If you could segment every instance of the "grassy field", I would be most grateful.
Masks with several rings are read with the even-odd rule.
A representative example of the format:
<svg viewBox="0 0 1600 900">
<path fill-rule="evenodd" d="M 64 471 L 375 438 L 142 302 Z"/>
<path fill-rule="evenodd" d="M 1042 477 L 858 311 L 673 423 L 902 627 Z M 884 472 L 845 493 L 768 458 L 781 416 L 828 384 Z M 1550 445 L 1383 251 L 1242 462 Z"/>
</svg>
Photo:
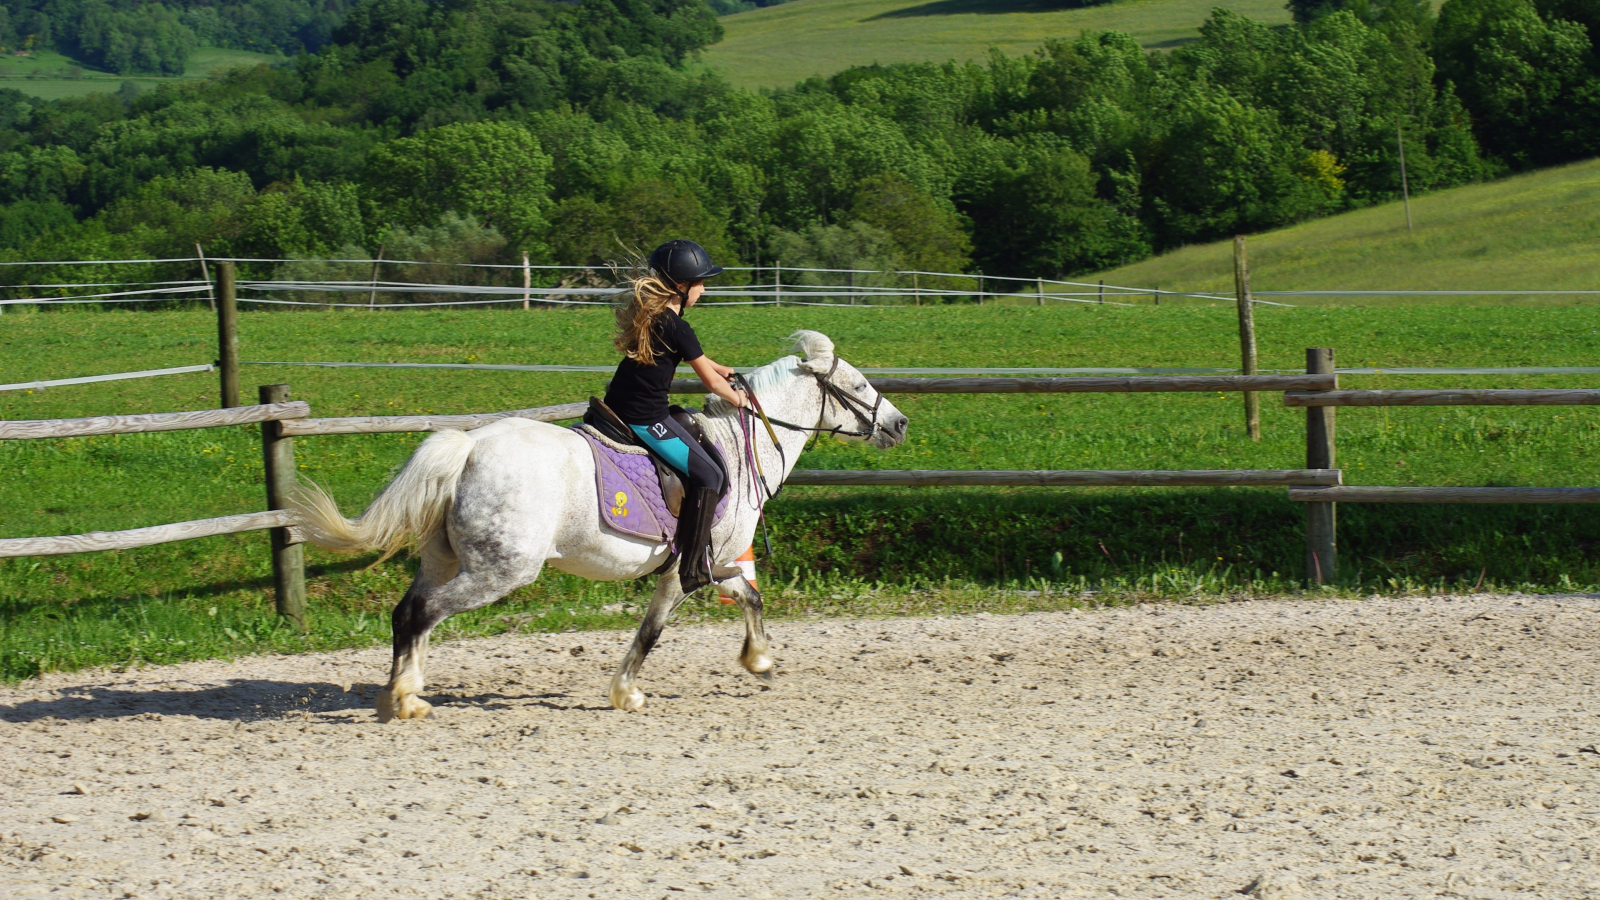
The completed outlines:
<svg viewBox="0 0 1600 900">
<path fill-rule="evenodd" d="M 781 5 L 723 17 L 725 39 L 705 51 L 704 64 L 737 85 L 751 88 L 787 86 L 807 77 L 830 74 L 855 65 L 978 59 L 994 46 L 1014 56 L 1031 52 L 1047 38 L 1073 38 L 1084 30 L 1128 32 L 1148 48 L 1170 47 L 1192 39 L 1212 8 L 1223 7 L 1274 25 L 1291 21 L 1281 0 L 1124 0 L 1100 5 L 1042 0 L 795 0 Z"/>
<path fill-rule="evenodd" d="M 771 507 L 775 557 L 760 563 L 774 614 L 1021 608 L 1098 598 L 1235 594 L 1294 589 L 1303 545 L 1300 510 L 1279 490 L 795 489 Z M 386 641 L 388 611 L 410 578 L 411 562 L 309 553 L 312 634 L 295 635 L 271 616 L 265 536 L 251 533 L 114 553 L 0 561 L 0 678 L 20 678 L 42 670 Z M 1266 399 L 1262 443 L 1243 438 L 1238 395 L 902 396 L 913 430 L 908 445 L 883 453 L 825 442 L 801 462 L 819 468 L 1282 468 L 1303 462 L 1303 416 Z M 825 329 L 857 365 L 1229 366 L 1236 358 L 1234 311 L 1218 307 L 976 307 L 821 309 L 700 309 L 695 318 L 707 346 L 727 364 L 760 364 L 781 354 L 780 338 L 798 326 Z M 262 508 L 258 432 L 247 428 L 0 444 L 0 520 L 6 537 L 126 528 Z M 1486 585 L 1541 590 L 1600 584 L 1600 513 L 1580 507 L 1346 507 L 1341 512 L 1342 591 Z M 1346 411 L 1340 415 L 1340 460 L 1350 484 L 1600 485 L 1595 409 L 1445 408 Z M 1258 320 L 1263 367 L 1296 369 L 1307 345 L 1335 346 L 1344 365 L 1588 365 L 1600 356 L 1600 307 L 1435 306 L 1261 309 Z M 609 364 L 605 311 L 472 311 L 245 313 L 240 326 L 244 359 Z M 131 312 L 76 309 L 0 316 L 0 383 L 179 365 L 213 357 L 214 323 L 207 311 Z M 601 390 L 604 375 L 249 367 L 245 385 L 284 381 L 320 415 L 482 411 L 573 400 Z M 594 585 L 550 573 L 506 602 L 450 621 L 444 636 L 519 628 L 560 629 L 626 625 L 647 584 Z M 215 376 L 194 375 L 0 395 L 0 418 L 20 419 L 202 408 L 215 405 Z M 420 440 L 416 435 L 312 437 L 296 442 L 302 473 L 329 487 L 353 515 Z M 1345 377 L 1355 386 L 1584 386 L 1593 378 Z M 697 600 L 690 615 L 727 615 L 711 601 Z"/>
<path fill-rule="evenodd" d="M 1469 290 L 1600 290 L 1600 159 L 1439 192 L 1412 199 L 1413 231 L 1408 232 L 1401 203 L 1374 207 L 1250 237 L 1249 250 L 1253 288 L 1263 290 L 1353 289 L 1372 290 L 1454 289 Z M 1189 247 L 1097 275 L 1108 283 L 1169 289 L 1233 292 L 1231 240 Z M 1540 298 L 1521 301 L 1542 305 L 1589 300 Z M 1305 302 L 1349 302 L 1306 298 Z"/>
<path fill-rule="evenodd" d="M 0 87 L 11 88 L 42 99 L 51 100 L 117 91 L 123 83 L 130 82 L 147 89 L 168 81 L 206 77 L 213 72 L 233 67 L 272 61 L 276 57 L 248 51 L 206 47 L 197 49 L 189 58 L 184 76 L 172 77 L 134 75 L 128 76 L 94 70 L 70 58 L 51 51 L 35 51 L 28 57 L 0 56 Z"/>
</svg>

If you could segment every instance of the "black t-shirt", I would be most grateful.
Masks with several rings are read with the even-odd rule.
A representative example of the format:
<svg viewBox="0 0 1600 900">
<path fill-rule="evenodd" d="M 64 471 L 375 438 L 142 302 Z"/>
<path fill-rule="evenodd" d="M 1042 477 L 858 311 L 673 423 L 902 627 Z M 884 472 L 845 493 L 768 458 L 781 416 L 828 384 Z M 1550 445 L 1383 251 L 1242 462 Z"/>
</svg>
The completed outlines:
<svg viewBox="0 0 1600 900">
<path fill-rule="evenodd" d="M 632 425 L 646 425 L 663 420 L 669 415 L 669 389 L 678 365 L 683 362 L 690 362 L 704 355 L 693 328 L 676 312 L 669 308 L 655 321 L 652 331 L 654 362 L 648 366 L 626 356 L 618 366 L 604 398 L 605 403 L 626 423 Z"/>
</svg>

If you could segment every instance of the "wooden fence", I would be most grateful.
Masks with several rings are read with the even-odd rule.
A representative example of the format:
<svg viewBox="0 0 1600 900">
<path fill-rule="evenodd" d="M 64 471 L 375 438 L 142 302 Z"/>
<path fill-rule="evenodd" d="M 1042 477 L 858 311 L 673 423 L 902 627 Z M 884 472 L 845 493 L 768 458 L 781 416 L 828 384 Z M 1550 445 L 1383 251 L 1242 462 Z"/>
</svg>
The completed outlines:
<svg viewBox="0 0 1600 900">
<path fill-rule="evenodd" d="M 1308 348 L 1305 375 L 1018 378 L 880 378 L 872 382 L 882 393 L 1008 393 L 1283 392 L 1285 405 L 1307 409 L 1305 468 L 1253 470 L 796 470 L 786 483 L 798 485 L 995 486 L 1287 486 L 1289 499 L 1306 504 L 1306 580 L 1315 586 L 1333 580 L 1337 566 L 1336 503 L 1340 502 L 1459 503 L 1600 503 L 1600 487 L 1521 487 L 1499 488 L 1346 486 L 1336 463 L 1335 409 L 1340 406 L 1508 405 L 1600 405 L 1600 390 L 1366 390 L 1339 390 L 1330 348 Z M 165 431 L 261 423 L 267 492 L 267 511 L 129 530 L 66 536 L 0 539 L 0 558 L 49 555 L 138 547 L 219 534 L 269 529 L 278 612 L 305 627 L 302 543 L 285 508 L 295 481 L 294 436 L 415 432 L 475 428 L 511 416 L 554 422 L 579 417 L 587 404 L 573 403 L 495 413 L 463 415 L 311 418 L 308 404 L 289 400 L 287 384 L 260 387 L 259 405 L 218 410 L 78 419 L 0 422 L 0 439 L 31 439 Z M 671 384 L 674 393 L 704 392 L 698 380 L 678 379 Z"/>
</svg>

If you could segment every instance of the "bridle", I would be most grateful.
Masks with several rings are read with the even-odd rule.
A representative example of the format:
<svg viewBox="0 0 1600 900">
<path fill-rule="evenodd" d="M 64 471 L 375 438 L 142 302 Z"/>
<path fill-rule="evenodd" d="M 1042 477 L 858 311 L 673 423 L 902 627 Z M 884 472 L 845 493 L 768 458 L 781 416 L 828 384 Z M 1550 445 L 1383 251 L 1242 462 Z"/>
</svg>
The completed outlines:
<svg viewBox="0 0 1600 900">
<path fill-rule="evenodd" d="M 849 437 L 868 438 L 874 435 L 880 427 L 877 421 L 883 398 L 880 392 L 870 406 L 855 398 L 832 382 L 832 377 L 840 361 L 836 356 L 827 374 L 812 373 L 816 379 L 823 396 L 823 405 L 816 427 L 807 427 L 768 417 L 760 407 L 759 401 L 742 375 L 735 376 L 740 386 L 750 398 L 757 413 L 768 426 L 775 425 L 794 431 L 809 432 L 815 437 L 824 434 Z M 822 428 L 821 423 L 827 414 L 830 400 L 853 413 L 864 430 L 852 430 L 838 427 Z M 777 442 L 776 434 L 771 434 L 772 439 Z"/>
<path fill-rule="evenodd" d="M 765 501 L 776 497 L 783 487 L 781 480 L 776 491 L 769 487 L 755 445 L 755 430 L 752 418 L 760 419 L 779 454 L 782 468 L 787 469 L 786 453 L 772 426 L 811 434 L 804 452 L 823 434 L 852 437 L 869 438 L 879 430 L 878 417 L 883 398 L 881 391 L 870 406 L 851 396 L 831 381 L 840 360 L 835 356 L 827 374 L 811 373 L 817 380 L 823 399 L 817 425 L 808 427 L 768 417 L 747 379 L 737 372 L 731 380 L 744 391 L 755 414 L 751 417 L 749 409 L 740 408 L 738 418 L 745 442 L 745 452 L 760 488 L 755 498 L 768 557 L 772 555 L 770 539 L 767 535 L 764 514 Z M 853 413 L 864 430 L 850 430 L 837 427 L 825 428 L 821 426 L 827 415 L 830 402 L 836 402 Z"/>
<path fill-rule="evenodd" d="M 745 392 L 756 415 L 763 423 L 786 468 L 787 462 L 783 447 L 773 429 L 773 425 L 794 431 L 811 433 L 806 450 L 823 434 L 870 439 L 879 429 L 878 417 L 883 399 L 881 391 L 870 406 L 852 396 L 831 381 L 840 359 L 835 356 L 827 374 L 811 373 L 816 379 L 823 398 L 823 403 L 816 426 L 808 427 L 769 417 L 745 377 L 736 373 L 732 380 Z M 838 427 L 823 428 L 821 423 L 825 420 L 831 401 L 854 414 L 862 430 L 854 430 Z M 760 471 L 759 455 L 754 448 L 754 429 L 748 426 L 748 410 L 741 410 L 741 421 L 745 422 L 746 444 L 768 500 L 775 496 L 782 488 L 781 482 L 777 492 L 767 488 L 764 473 Z"/>
</svg>

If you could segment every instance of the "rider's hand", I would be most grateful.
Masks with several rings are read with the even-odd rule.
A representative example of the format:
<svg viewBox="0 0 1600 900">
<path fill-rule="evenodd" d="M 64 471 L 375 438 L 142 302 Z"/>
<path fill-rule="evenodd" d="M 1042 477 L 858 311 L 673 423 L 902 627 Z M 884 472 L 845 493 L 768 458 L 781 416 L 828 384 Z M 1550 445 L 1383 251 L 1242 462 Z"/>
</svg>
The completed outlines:
<svg viewBox="0 0 1600 900">
<path fill-rule="evenodd" d="M 737 373 L 734 368 L 717 364 L 713 364 L 713 368 L 723 379 L 730 379 Z"/>
<path fill-rule="evenodd" d="M 730 402 L 737 408 L 742 409 L 749 406 L 749 399 L 746 393 L 740 389 L 733 389 L 733 398 Z"/>
</svg>

